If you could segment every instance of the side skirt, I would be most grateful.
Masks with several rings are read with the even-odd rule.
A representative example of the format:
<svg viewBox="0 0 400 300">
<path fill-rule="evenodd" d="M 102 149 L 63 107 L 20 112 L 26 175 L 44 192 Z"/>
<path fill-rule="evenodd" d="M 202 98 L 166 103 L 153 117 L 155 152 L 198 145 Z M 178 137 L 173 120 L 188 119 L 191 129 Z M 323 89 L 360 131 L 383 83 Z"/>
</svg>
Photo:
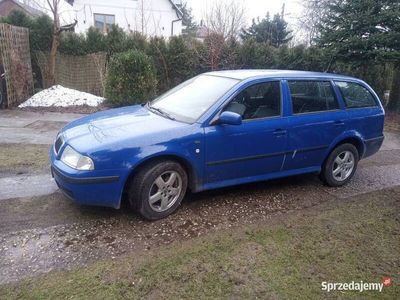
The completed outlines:
<svg viewBox="0 0 400 300">
<path fill-rule="evenodd" d="M 239 178 L 221 181 L 209 183 L 204 184 L 203 186 L 199 186 L 196 192 L 214 189 L 231 186 L 261 181 L 286 177 L 309 173 L 319 173 L 322 167 L 318 166 L 316 167 L 311 167 L 293 170 L 289 170 L 285 171 L 266 174 L 256 176 Z"/>
</svg>

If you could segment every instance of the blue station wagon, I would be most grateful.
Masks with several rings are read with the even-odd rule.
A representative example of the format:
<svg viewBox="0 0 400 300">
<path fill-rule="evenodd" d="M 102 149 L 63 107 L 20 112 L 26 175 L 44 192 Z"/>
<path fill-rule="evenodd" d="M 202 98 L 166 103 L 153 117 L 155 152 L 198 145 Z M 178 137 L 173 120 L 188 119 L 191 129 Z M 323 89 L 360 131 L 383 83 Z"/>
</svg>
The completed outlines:
<svg viewBox="0 0 400 300">
<path fill-rule="evenodd" d="M 355 173 L 358 161 L 377 152 L 383 143 L 384 111 L 377 94 L 364 81 L 346 76 L 323 73 L 275 70 L 236 70 L 204 73 L 183 83 L 147 104 L 131 106 L 95 113 L 72 122 L 61 130 L 50 152 L 53 176 L 60 189 L 69 197 L 81 204 L 104 206 L 119 208 L 123 199 L 128 199 L 132 208 L 144 217 L 151 220 L 163 218 L 176 210 L 188 190 L 195 192 L 246 183 L 306 173 L 317 173 L 325 184 L 336 187 L 347 183 Z"/>
</svg>

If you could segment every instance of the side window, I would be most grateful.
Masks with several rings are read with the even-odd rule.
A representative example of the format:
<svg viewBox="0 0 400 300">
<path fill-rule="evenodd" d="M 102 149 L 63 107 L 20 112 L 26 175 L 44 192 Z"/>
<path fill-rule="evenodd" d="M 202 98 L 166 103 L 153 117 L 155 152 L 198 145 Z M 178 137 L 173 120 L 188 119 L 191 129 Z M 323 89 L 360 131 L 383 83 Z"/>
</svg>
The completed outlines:
<svg viewBox="0 0 400 300">
<path fill-rule="evenodd" d="M 242 116 L 243 120 L 263 118 L 277 116 L 281 115 L 281 96 L 280 81 L 272 81 L 270 82 L 260 83 L 251 86 L 245 89 L 235 96 L 224 110 L 238 113 Z"/>
<path fill-rule="evenodd" d="M 335 83 L 339 88 L 347 108 L 354 108 L 365 107 L 376 106 L 376 102 L 370 92 L 365 88 L 357 83 L 345 82 L 336 81 Z"/>
<path fill-rule="evenodd" d="M 335 96 L 334 91 L 329 81 L 316 81 L 300 80 L 298 81 L 288 81 L 292 102 L 293 113 L 296 114 L 311 112 L 325 111 L 337 109 L 339 108 L 338 102 Z"/>
</svg>

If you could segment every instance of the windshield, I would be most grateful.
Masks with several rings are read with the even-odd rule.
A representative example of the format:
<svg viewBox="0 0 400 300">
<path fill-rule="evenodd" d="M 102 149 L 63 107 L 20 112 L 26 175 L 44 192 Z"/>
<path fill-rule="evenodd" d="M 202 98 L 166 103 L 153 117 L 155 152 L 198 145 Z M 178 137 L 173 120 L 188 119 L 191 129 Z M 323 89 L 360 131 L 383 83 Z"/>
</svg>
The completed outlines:
<svg viewBox="0 0 400 300">
<path fill-rule="evenodd" d="M 238 82 L 238 80 L 230 78 L 208 75 L 201 75 L 186 81 L 152 101 L 149 106 L 163 114 L 177 120 L 188 122 L 194 122 L 216 102 L 221 97 Z"/>
</svg>

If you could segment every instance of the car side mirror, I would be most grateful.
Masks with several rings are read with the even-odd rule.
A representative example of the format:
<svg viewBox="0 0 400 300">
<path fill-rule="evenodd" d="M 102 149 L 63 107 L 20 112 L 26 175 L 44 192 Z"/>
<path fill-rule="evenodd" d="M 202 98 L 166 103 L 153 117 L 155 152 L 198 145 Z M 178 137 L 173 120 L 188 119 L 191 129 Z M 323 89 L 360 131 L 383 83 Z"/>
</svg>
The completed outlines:
<svg viewBox="0 0 400 300">
<path fill-rule="evenodd" d="M 229 111 L 226 111 L 222 112 L 217 121 L 218 124 L 235 125 L 241 125 L 242 123 L 242 116 L 237 113 Z"/>
</svg>

